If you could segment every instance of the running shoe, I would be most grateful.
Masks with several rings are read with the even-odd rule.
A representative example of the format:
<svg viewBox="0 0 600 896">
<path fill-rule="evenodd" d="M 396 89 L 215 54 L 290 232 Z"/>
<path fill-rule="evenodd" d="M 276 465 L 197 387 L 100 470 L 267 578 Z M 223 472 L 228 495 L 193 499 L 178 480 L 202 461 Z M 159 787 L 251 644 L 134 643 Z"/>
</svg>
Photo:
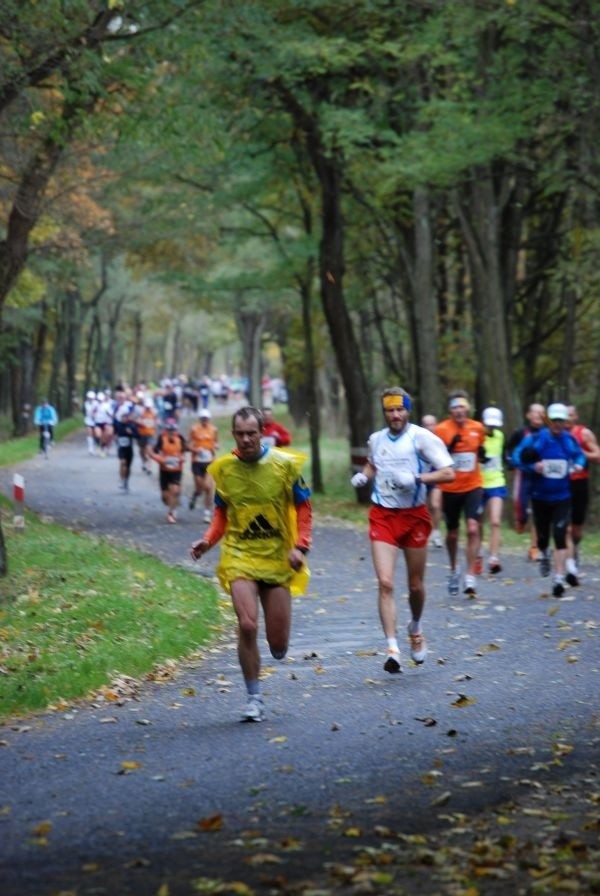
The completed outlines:
<svg viewBox="0 0 600 896">
<path fill-rule="evenodd" d="M 556 597 L 560 597 L 564 594 L 565 590 L 564 585 L 561 578 L 557 576 L 554 583 L 552 593 Z"/>
<path fill-rule="evenodd" d="M 209 509 L 205 509 L 203 516 L 203 519 L 205 523 L 209 523 L 211 520 L 211 516 L 212 518 L 211 512 Z"/>
<path fill-rule="evenodd" d="M 427 642 L 422 632 L 417 633 L 413 633 L 409 623 L 408 630 L 408 635 L 410 643 L 410 652 L 412 660 L 417 664 L 422 664 L 427 654 Z"/>
<path fill-rule="evenodd" d="M 576 563 L 573 558 L 567 558 L 566 563 L 566 580 L 569 585 L 573 587 L 579 586 L 578 572 L 578 568 Z"/>
<path fill-rule="evenodd" d="M 448 591 L 449 595 L 454 596 L 459 593 L 459 571 L 452 571 L 448 576 Z"/>
<path fill-rule="evenodd" d="M 265 714 L 264 704 L 262 698 L 258 695 L 250 695 L 248 699 L 246 707 L 242 717 L 242 721 L 249 722 L 260 722 L 264 720 Z"/>
<path fill-rule="evenodd" d="M 476 597 L 476 577 L 470 574 L 466 574 L 464 583 L 465 585 L 463 593 L 471 597 Z"/>
<path fill-rule="evenodd" d="M 442 548 L 443 546 L 442 538 L 440 533 L 438 529 L 432 531 L 431 538 L 431 542 L 435 548 Z"/>
<path fill-rule="evenodd" d="M 548 550 L 545 550 L 541 555 L 539 563 L 540 563 L 540 573 L 542 577 L 547 577 L 550 573 L 550 569 L 551 565 L 550 560 L 550 556 Z"/>
<path fill-rule="evenodd" d="M 474 575 L 481 575 L 483 571 L 483 557 L 480 555 L 478 555 L 475 561 L 474 568 Z"/>
<path fill-rule="evenodd" d="M 400 655 L 398 651 L 389 648 L 387 658 L 384 664 L 384 670 L 389 673 L 394 674 L 401 672 Z"/>
<path fill-rule="evenodd" d="M 490 574 L 496 574 L 498 573 L 503 569 L 497 557 L 490 557 L 488 565 L 488 569 Z"/>
</svg>

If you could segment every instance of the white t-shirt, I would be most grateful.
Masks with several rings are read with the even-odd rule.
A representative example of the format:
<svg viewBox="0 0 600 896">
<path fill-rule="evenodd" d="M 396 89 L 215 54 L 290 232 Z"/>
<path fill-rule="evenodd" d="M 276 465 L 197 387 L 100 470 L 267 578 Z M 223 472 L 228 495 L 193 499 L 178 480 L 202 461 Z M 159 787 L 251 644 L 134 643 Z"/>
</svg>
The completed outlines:
<svg viewBox="0 0 600 896">
<path fill-rule="evenodd" d="M 387 427 L 372 434 L 368 442 L 368 459 L 375 468 L 376 472 L 371 498 L 372 502 L 386 508 L 409 508 L 426 504 L 427 489 L 424 484 L 406 489 L 399 486 L 394 480 L 392 473 L 400 469 L 408 471 L 417 476 L 430 470 L 453 466 L 453 461 L 445 445 L 439 437 L 425 428 L 409 423 L 399 435 L 392 435 Z"/>
</svg>

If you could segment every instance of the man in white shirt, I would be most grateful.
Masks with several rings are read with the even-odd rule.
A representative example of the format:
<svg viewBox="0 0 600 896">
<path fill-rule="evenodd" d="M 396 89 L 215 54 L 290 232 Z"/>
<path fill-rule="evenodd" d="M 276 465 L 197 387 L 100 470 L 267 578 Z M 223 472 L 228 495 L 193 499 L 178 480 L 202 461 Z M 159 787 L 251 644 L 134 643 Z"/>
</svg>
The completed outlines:
<svg viewBox="0 0 600 896">
<path fill-rule="evenodd" d="M 383 390 L 381 397 L 386 427 L 369 437 L 367 461 L 362 471 L 351 477 L 353 487 L 360 487 L 372 482 L 371 505 L 369 516 L 369 530 L 374 568 L 378 581 L 378 609 L 387 644 L 387 658 L 384 665 L 385 672 L 396 673 L 401 672 L 400 655 L 397 639 L 397 620 L 393 589 L 398 550 L 403 551 L 406 564 L 411 615 L 408 631 L 413 662 L 421 664 L 428 650 L 420 624 L 425 602 L 424 577 L 428 539 L 432 529 L 431 517 L 427 505 L 427 484 L 452 481 L 455 477 L 453 462 L 442 440 L 428 429 L 409 423 L 412 401 L 410 395 L 398 386 Z"/>
</svg>

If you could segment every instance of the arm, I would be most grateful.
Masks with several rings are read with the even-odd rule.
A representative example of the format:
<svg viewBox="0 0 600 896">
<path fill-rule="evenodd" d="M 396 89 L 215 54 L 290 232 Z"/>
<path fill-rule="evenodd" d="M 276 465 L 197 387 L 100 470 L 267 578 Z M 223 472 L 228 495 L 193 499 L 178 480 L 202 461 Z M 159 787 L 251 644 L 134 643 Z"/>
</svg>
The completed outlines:
<svg viewBox="0 0 600 896">
<path fill-rule="evenodd" d="M 354 488 L 357 488 L 365 486 L 375 478 L 376 469 L 370 461 L 367 461 L 362 470 L 362 471 L 355 473 L 350 480 L 351 484 Z"/>
<path fill-rule="evenodd" d="M 594 433 L 586 427 L 583 432 L 582 445 L 582 451 L 588 463 L 600 463 L 600 446 Z"/>
<path fill-rule="evenodd" d="M 275 424 L 276 428 L 277 445 L 282 447 L 291 445 L 291 434 L 279 423 Z"/>
<path fill-rule="evenodd" d="M 310 547 L 312 542 L 312 509 L 310 501 L 308 499 L 294 505 L 295 507 L 297 522 L 297 533 L 296 544 L 288 553 L 288 559 L 291 567 L 296 571 L 300 569 L 304 562 L 304 558 Z"/>
<path fill-rule="evenodd" d="M 210 524 L 202 538 L 192 543 L 190 551 L 193 560 L 197 560 L 202 556 L 215 544 L 219 541 L 225 532 L 227 525 L 227 510 L 225 504 L 217 504 Z"/>
</svg>

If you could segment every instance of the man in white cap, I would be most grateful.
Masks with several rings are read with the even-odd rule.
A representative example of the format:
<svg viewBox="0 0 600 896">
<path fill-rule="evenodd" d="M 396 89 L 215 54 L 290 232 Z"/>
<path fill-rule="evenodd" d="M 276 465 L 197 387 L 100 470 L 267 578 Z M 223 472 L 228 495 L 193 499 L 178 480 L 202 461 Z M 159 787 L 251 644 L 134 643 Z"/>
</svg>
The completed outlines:
<svg viewBox="0 0 600 896">
<path fill-rule="evenodd" d="M 486 431 L 486 436 L 484 444 L 485 460 L 482 464 L 484 513 L 487 509 L 490 528 L 488 570 L 493 574 L 499 573 L 502 569 L 499 556 L 503 503 L 507 496 L 506 478 L 503 466 L 504 443 L 503 422 L 503 413 L 498 407 L 489 407 L 483 410 L 482 418 Z M 482 518 L 482 540 L 483 538 L 483 516 Z"/>
<path fill-rule="evenodd" d="M 564 595 L 565 564 L 567 552 L 567 531 L 571 516 L 571 493 L 569 473 L 584 468 L 586 460 L 576 440 L 564 429 L 569 417 L 567 407 L 562 403 L 549 404 L 546 413 L 548 424 L 537 433 L 526 436 L 514 451 L 513 462 L 517 467 L 533 475 L 532 488 L 532 505 L 538 540 L 538 546 L 541 552 L 540 569 L 541 576 L 549 576 L 551 568 L 551 556 L 549 546 L 551 534 L 555 545 L 554 558 L 555 574 L 552 594 L 556 597 Z"/>
<path fill-rule="evenodd" d="M 214 500 L 214 482 L 207 470 L 208 465 L 214 460 L 219 447 L 217 427 L 211 422 L 211 412 L 206 408 L 201 408 L 198 414 L 198 422 L 191 427 L 188 438 L 188 446 L 192 456 L 191 467 L 194 485 L 194 490 L 189 502 L 189 508 L 193 509 L 199 495 L 204 497 L 204 522 L 210 522 Z"/>
</svg>

